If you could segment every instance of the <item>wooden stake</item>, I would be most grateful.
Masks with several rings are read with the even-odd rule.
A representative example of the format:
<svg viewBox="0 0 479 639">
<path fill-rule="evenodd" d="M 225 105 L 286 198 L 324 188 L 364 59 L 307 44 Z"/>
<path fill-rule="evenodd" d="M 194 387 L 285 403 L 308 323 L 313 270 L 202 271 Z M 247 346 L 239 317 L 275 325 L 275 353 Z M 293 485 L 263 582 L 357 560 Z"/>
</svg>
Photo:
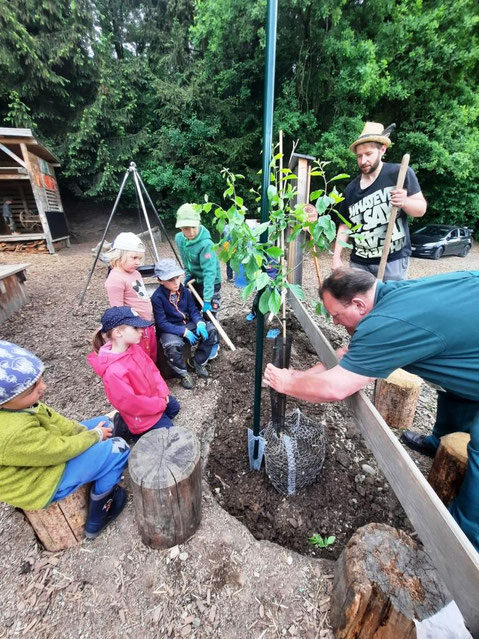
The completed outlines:
<svg viewBox="0 0 479 639">
<path fill-rule="evenodd" d="M 208 317 L 231 350 L 235 352 L 236 348 L 224 330 L 221 326 L 218 321 L 210 311 L 205 311 Z M 195 297 L 203 307 L 204 303 L 197 291 L 196 291 L 192 285 L 196 281 L 193 279 L 186 283 L 190 291 Z"/>
<path fill-rule="evenodd" d="M 395 225 L 398 207 L 393 206 L 391 209 L 386 235 L 381 258 L 378 270 L 377 279 L 381 281 L 383 280 L 384 275 L 388 258 L 392 235 Z M 410 156 L 409 154 L 405 154 L 402 159 L 398 176 L 397 184 L 395 188 L 399 190 L 403 188 L 405 178 L 409 163 Z"/>
</svg>

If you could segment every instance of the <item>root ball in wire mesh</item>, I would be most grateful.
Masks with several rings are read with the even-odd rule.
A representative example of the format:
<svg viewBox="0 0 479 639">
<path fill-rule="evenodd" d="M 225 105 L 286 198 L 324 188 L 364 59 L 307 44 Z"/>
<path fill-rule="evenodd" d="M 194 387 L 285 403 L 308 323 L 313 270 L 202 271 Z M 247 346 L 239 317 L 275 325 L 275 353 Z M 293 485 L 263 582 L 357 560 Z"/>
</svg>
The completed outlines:
<svg viewBox="0 0 479 639">
<path fill-rule="evenodd" d="M 265 467 L 267 475 L 278 492 L 289 495 L 294 494 L 297 490 L 313 483 L 320 473 L 325 457 L 325 434 L 324 427 L 303 414 L 298 408 L 285 416 L 284 428 L 279 436 L 271 421 L 264 430 L 265 448 Z"/>
</svg>

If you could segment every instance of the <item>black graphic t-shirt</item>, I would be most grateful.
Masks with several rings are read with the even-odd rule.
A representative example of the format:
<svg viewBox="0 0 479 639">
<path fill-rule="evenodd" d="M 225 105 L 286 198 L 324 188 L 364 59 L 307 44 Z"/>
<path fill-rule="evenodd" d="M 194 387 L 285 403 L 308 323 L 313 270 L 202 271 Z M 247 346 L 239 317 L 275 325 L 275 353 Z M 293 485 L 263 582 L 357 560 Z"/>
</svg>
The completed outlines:
<svg viewBox="0 0 479 639">
<path fill-rule="evenodd" d="M 358 230 L 353 232 L 359 236 L 349 238 L 354 247 L 351 257 L 352 262 L 372 264 L 379 264 L 389 221 L 391 192 L 396 186 L 400 164 L 384 163 L 380 173 L 374 182 L 365 189 L 361 189 L 360 184 L 361 174 L 347 185 L 345 192 L 345 200 L 341 203 L 339 211 L 344 218 L 350 222 L 352 227 L 359 225 Z M 391 240 L 389 262 L 411 255 L 410 238 L 406 214 L 401 208 L 398 212 Z M 404 184 L 408 196 L 416 194 L 421 190 L 413 169 L 408 168 Z"/>
</svg>

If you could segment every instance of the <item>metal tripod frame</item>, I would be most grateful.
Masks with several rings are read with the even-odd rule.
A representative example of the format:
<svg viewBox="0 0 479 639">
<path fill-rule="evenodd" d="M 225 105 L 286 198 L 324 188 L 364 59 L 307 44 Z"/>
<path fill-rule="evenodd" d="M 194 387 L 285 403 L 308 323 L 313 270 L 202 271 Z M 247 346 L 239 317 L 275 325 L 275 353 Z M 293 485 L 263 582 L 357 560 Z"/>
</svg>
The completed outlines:
<svg viewBox="0 0 479 639">
<path fill-rule="evenodd" d="M 154 240 L 152 231 L 145 205 L 143 197 L 142 190 L 154 212 L 160 226 L 176 258 L 181 265 L 182 263 L 173 245 L 170 240 L 165 227 L 154 205 L 138 172 L 135 163 L 131 162 L 129 167 L 126 171 L 124 176 L 111 213 L 106 226 L 92 266 L 89 273 L 87 281 L 79 301 L 81 307 L 102 249 L 105 239 L 119 203 L 120 199 L 126 183 L 129 176 L 132 175 L 135 187 L 142 210 L 144 215 L 154 252 L 156 261 L 158 261 L 159 257 Z"/>
</svg>

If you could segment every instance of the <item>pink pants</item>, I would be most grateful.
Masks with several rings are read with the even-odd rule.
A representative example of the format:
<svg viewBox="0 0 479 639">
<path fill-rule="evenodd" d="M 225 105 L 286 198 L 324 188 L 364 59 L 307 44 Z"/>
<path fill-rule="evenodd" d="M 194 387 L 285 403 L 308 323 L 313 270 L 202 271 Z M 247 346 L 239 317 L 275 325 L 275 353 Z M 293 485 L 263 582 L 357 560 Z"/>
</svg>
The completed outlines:
<svg viewBox="0 0 479 639">
<path fill-rule="evenodd" d="M 142 329 L 142 337 L 140 343 L 141 348 L 149 355 L 155 364 L 157 360 L 157 341 L 155 329 L 155 325 L 152 325 Z"/>
</svg>

